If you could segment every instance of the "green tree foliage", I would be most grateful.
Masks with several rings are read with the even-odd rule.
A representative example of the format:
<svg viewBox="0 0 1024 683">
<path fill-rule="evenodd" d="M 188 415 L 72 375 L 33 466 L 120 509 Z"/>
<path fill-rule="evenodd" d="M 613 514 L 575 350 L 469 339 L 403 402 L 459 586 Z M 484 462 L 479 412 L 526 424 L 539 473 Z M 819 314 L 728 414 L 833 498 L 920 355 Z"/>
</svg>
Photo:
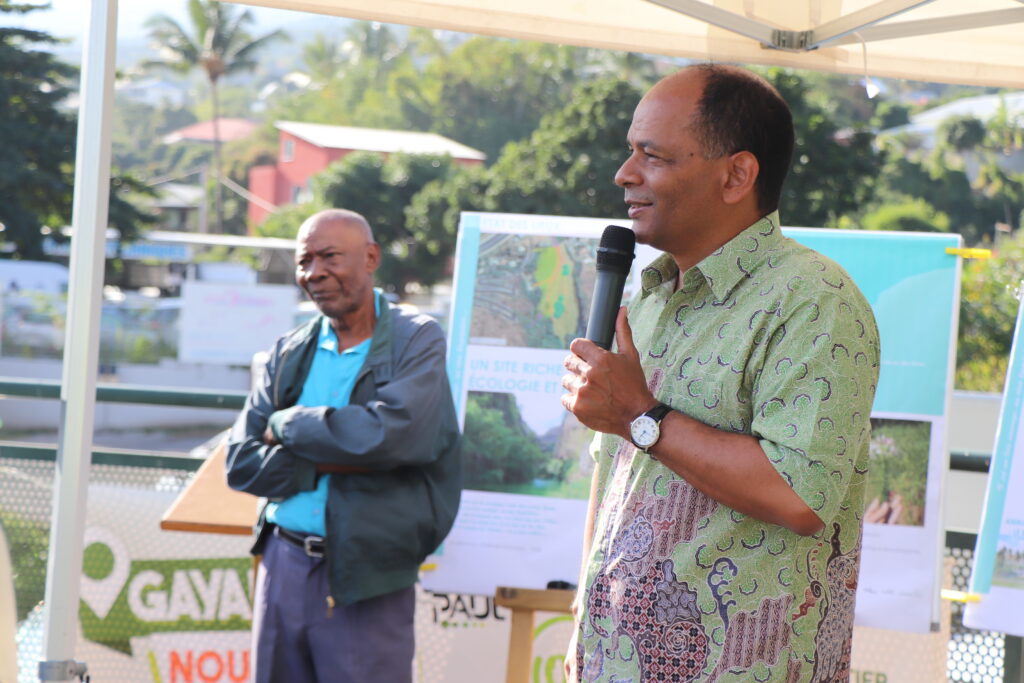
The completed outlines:
<svg viewBox="0 0 1024 683">
<path fill-rule="evenodd" d="M 423 75 L 428 86 L 419 91 L 421 106 L 430 107 L 424 112 L 414 109 L 415 100 L 408 98 L 402 102 L 407 114 L 410 109 L 429 116 L 432 130 L 479 149 L 495 160 L 506 142 L 525 138 L 535 130 L 545 114 L 558 109 L 569 101 L 570 94 L 578 81 L 588 54 L 585 50 L 552 44 L 493 39 L 478 37 L 465 42 L 444 58 L 435 60 L 428 65 Z"/>
<path fill-rule="evenodd" d="M 994 159 L 990 159 L 980 167 L 974 186 L 990 203 L 999 221 L 1012 228 L 1020 228 L 1021 211 L 1024 207 L 1024 174 L 1008 172 Z"/>
<path fill-rule="evenodd" d="M 342 48 L 342 41 L 322 32 L 316 32 L 311 41 L 302 45 L 301 60 L 314 86 L 320 88 L 327 84 L 338 74 L 345 62 L 346 57 Z"/>
<path fill-rule="evenodd" d="M 952 117 L 940 126 L 937 137 L 939 143 L 932 153 L 926 154 L 912 137 L 887 137 L 881 140 L 884 159 L 874 198 L 865 210 L 869 213 L 885 208 L 885 204 L 900 204 L 911 198 L 922 200 L 949 218 L 950 230 L 962 234 L 969 245 L 992 242 L 998 222 L 1013 228 L 1019 227 L 1024 200 L 1024 175 L 1007 171 L 1000 162 L 1006 154 L 1021 150 L 1014 143 L 1024 132 L 1019 122 L 1006 115 L 1004 106 L 1003 115 L 994 117 L 987 125 L 972 117 Z M 968 168 L 973 168 L 972 175 L 968 175 Z"/>
<path fill-rule="evenodd" d="M 986 136 L 986 131 L 984 123 L 978 119 L 971 116 L 955 116 L 947 119 L 939 126 L 938 137 L 946 142 L 948 146 L 960 152 L 974 149 L 984 143 Z"/>
<path fill-rule="evenodd" d="M 623 190 L 614 184 L 614 175 L 625 158 L 625 142 L 634 109 L 642 94 L 638 88 L 618 79 L 604 79 L 581 84 L 565 107 L 545 117 L 535 132 L 525 141 L 509 145 L 492 168 L 488 192 L 499 211 L 593 217 L 614 217 L 624 215 Z"/>
<path fill-rule="evenodd" d="M 279 207 L 277 211 L 266 218 L 256 229 L 258 235 L 264 237 L 273 237 L 285 239 L 295 239 L 298 229 L 307 218 L 316 213 L 329 207 L 315 201 L 300 204 L 296 204 Z"/>
<path fill-rule="evenodd" d="M 402 98 L 413 95 L 405 93 L 407 82 L 415 86 L 421 72 L 414 64 L 420 60 L 420 40 L 403 40 L 393 27 L 375 22 L 362 21 L 350 23 L 341 39 L 317 37 L 303 50 L 303 61 L 309 71 L 315 87 L 278 100 L 274 103 L 273 118 L 336 125 L 349 125 L 388 129 L 429 130 L 429 125 L 422 121 L 409 121 L 403 116 Z M 424 32 L 411 32 L 411 36 L 422 37 Z"/>
<path fill-rule="evenodd" d="M 1000 219 L 998 206 L 973 188 L 964 170 L 946 162 L 941 155 L 929 155 L 910 151 L 901 140 L 887 140 L 882 142 L 884 161 L 879 175 L 874 198 L 863 208 L 866 215 L 885 210 L 887 206 L 901 205 L 911 200 L 918 200 L 932 206 L 936 214 L 948 217 L 949 231 L 960 233 L 968 244 L 975 244 L 991 238 L 994 222 Z"/>
<path fill-rule="evenodd" d="M 70 224 L 73 194 L 76 120 L 58 106 L 68 96 L 70 83 L 77 74 L 74 68 L 57 60 L 52 54 L 36 47 L 55 44 L 56 40 L 44 32 L 0 27 L 0 139 L 5 143 L 0 159 L 0 222 L 4 227 L 1 240 L 13 243 L 16 257 L 37 258 L 42 256 L 42 227 L 60 240 L 60 228 Z M 125 242 L 134 239 L 140 225 L 152 221 L 151 217 L 130 204 L 134 195 L 147 193 L 145 188 L 130 177 L 114 177 L 110 198 L 110 225 L 116 228 Z M 0 0 L 0 15 L 32 11 L 40 6 L 11 3 Z"/>
<path fill-rule="evenodd" d="M 198 67 L 203 70 L 209 83 L 214 127 L 213 174 L 215 180 L 221 176 L 219 119 L 220 111 L 218 84 L 221 78 L 236 73 L 254 71 L 258 64 L 255 59 L 259 51 L 271 42 L 285 38 L 284 32 L 278 30 L 254 39 L 245 28 L 254 21 L 250 10 L 239 12 L 234 6 L 213 0 L 189 0 L 188 8 L 191 24 L 191 32 L 167 15 L 157 14 L 147 21 L 151 38 L 160 48 L 163 58 L 145 63 L 147 67 L 168 69 L 178 73 L 187 73 Z M 224 214 L 221 187 L 218 182 L 215 189 L 217 233 L 223 231 Z"/>
<path fill-rule="evenodd" d="M 962 278 L 956 382 L 957 389 L 980 391 L 1002 391 L 1018 306 L 1014 293 L 1024 280 L 1024 234 L 1019 231 L 1014 235 L 998 241 L 992 259 L 966 261 Z"/>
<path fill-rule="evenodd" d="M 413 201 L 406 212 L 407 224 L 414 230 L 423 230 L 438 225 L 447 236 L 448 254 L 453 250 L 460 211 L 492 211 L 597 217 L 614 217 L 624 215 L 623 192 L 613 182 L 614 174 L 624 158 L 625 140 L 634 108 L 642 93 L 638 88 L 618 79 L 602 79 L 580 85 L 564 108 L 545 117 L 535 132 L 525 141 L 509 144 L 494 165 L 488 169 L 463 168 L 442 182 L 430 183 Z"/>
<path fill-rule="evenodd" d="M 453 172 L 454 164 L 449 156 L 393 154 L 385 158 L 375 153 L 361 152 L 350 154 L 315 177 L 313 190 L 316 203 L 353 210 L 364 215 L 374 230 L 375 238 L 382 248 L 383 256 L 377 280 L 402 295 L 411 281 L 427 285 L 435 283 L 448 273 L 451 246 L 450 235 L 440 226 L 420 224 L 414 226 L 406 222 L 404 210 L 423 187 L 432 181 L 445 178 Z"/>
<path fill-rule="evenodd" d="M 471 392 L 467 400 L 463 452 L 464 485 L 468 488 L 491 490 L 501 490 L 505 487 L 530 482 L 542 473 L 549 456 L 540 445 L 537 437 L 523 421 L 513 393 Z"/>
<path fill-rule="evenodd" d="M 873 129 L 882 130 L 904 125 L 910 122 L 910 107 L 892 100 L 882 99 L 877 106 L 870 120 L 870 124 Z"/>
<path fill-rule="evenodd" d="M 68 164 L 74 154 L 74 123 L 57 106 L 69 94 L 68 83 L 75 74 L 74 68 L 60 62 L 50 53 L 33 48 L 37 45 L 50 45 L 57 41 L 46 33 L 13 28 L 0 28 L 0 137 L 4 142 L 4 150 L 0 157 L 0 221 L 5 226 L 3 240 L 13 242 L 18 253 L 25 258 L 37 258 L 42 254 L 40 228 L 43 224 L 58 228 L 67 222 L 71 187 L 69 181 L 72 172 Z M 32 6 L 10 3 L 0 0 L 0 14 L 28 12 Z"/>
<path fill-rule="evenodd" d="M 907 198 L 902 203 L 888 203 L 865 215 L 862 221 L 862 228 L 869 230 L 913 231 L 920 232 L 950 232 L 950 218 L 938 210 L 922 198 Z"/>
<path fill-rule="evenodd" d="M 788 103 L 793 113 L 795 133 L 795 154 L 781 201 L 781 213 L 784 224 L 813 227 L 838 225 L 840 218 L 860 211 L 873 195 L 875 183 L 882 162 L 872 145 L 874 135 L 864 130 L 850 130 L 839 136 L 840 129 L 826 110 L 812 98 L 809 84 L 799 72 L 772 68 L 766 75 Z"/>
<path fill-rule="evenodd" d="M 563 107 L 593 58 L 592 51 L 564 46 L 480 37 L 469 38 L 449 52 L 432 32 L 414 29 L 402 35 L 385 25 L 358 21 L 350 27 L 340 44 L 325 38 L 316 39 L 306 48 L 304 61 L 318 87 L 278 102 L 273 117 L 322 123 L 436 132 L 483 151 L 491 161 L 497 158 L 504 144 L 529 136 L 545 114 Z"/>
<path fill-rule="evenodd" d="M 208 146 L 181 142 L 170 145 L 160 142 L 166 134 L 196 122 L 196 117 L 188 108 L 169 106 L 156 107 L 125 98 L 117 97 L 112 112 L 112 164 L 121 169 L 130 170 L 133 174 L 146 179 L 173 176 L 186 172 L 200 165 L 208 154 Z"/>
</svg>

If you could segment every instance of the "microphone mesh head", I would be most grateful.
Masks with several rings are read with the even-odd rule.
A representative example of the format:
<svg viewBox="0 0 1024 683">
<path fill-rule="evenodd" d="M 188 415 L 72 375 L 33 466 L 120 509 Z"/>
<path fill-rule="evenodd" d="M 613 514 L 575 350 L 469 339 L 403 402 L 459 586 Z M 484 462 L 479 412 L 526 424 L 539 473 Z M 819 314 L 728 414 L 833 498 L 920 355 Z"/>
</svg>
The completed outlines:
<svg viewBox="0 0 1024 683">
<path fill-rule="evenodd" d="M 627 274 L 634 258 L 635 240 L 635 235 L 632 230 L 620 226 L 608 225 L 603 232 L 597 254 L 597 269 L 604 269 L 613 270 Z"/>
</svg>

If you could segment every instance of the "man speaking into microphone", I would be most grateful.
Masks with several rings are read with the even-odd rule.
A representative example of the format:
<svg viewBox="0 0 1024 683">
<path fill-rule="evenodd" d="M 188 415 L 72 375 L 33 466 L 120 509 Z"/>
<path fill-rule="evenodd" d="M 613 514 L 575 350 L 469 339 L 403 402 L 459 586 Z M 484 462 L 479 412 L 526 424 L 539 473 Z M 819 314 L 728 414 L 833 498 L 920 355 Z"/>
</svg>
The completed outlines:
<svg viewBox="0 0 1024 683">
<path fill-rule="evenodd" d="M 781 235 L 778 205 L 793 149 L 793 125 L 789 107 L 770 84 L 748 71 L 724 65 L 699 65 L 673 74 L 652 87 L 636 108 L 627 139 L 628 154 L 617 175 L 637 240 L 664 252 L 642 272 L 640 290 L 616 318 L 616 349 L 609 351 L 586 339 L 574 339 L 566 363 L 564 406 L 598 434 L 580 587 L 574 606 L 578 626 L 566 662 L 571 681 L 847 681 L 854 605 L 859 565 L 871 409 L 879 370 L 879 335 L 869 305 L 841 266 Z"/>
</svg>

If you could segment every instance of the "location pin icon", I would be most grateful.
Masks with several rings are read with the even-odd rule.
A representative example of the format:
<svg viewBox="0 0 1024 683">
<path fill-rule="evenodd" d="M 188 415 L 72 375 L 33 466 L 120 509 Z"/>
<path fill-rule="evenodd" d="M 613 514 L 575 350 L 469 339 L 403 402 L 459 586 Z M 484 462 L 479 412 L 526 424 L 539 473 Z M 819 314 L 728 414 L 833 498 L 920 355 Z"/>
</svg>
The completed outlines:
<svg viewBox="0 0 1024 683">
<path fill-rule="evenodd" d="M 104 619 L 116 601 L 128 577 L 130 566 L 130 559 L 124 545 L 114 533 L 104 527 L 89 527 L 84 531 L 84 549 L 83 572 L 81 579 L 81 598 L 100 619 Z"/>
</svg>

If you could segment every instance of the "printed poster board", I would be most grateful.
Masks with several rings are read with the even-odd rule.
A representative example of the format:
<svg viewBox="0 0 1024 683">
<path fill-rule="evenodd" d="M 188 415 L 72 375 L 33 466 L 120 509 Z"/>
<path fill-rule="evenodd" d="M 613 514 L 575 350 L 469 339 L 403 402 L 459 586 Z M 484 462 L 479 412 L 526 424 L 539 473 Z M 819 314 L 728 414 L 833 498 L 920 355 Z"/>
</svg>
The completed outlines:
<svg viewBox="0 0 1024 683">
<path fill-rule="evenodd" d="M 427 589 L 490 595 L 498 585 L 542 589 L 551 581 L 576 582 L 582 550 L 582 532 L 592 466 L 588 450 L 591 434 L 562 408 L 560 379 L 569 341 L 584 335 L 595 274 L 595 249 L 608 220 L 466 212 L 460 227 L 449 339 L 449 376 L 465 430 L 465 488 L 458 520 L 436 559 L 438 568 L 424 579 Z M 858 599 L 858 624 L 925 633 L 938 617 L 938 581 L 942 544 L 940 497 L 945 469 L 946 416 L 951 393 L 959 294 L 960 260 L 944 250 L 961 245 L 958 235 L 846 231 L 791 228 L 783 232 L 841 263 L 873 305 L 882 338 L 882 369 L 873 415 L 872 472 L 868 490 L 875 522 L 866 525 Z M 657 252 L 639 246 L 626 296 L 632 292 L 641 269 Z"/>
<path fill-rule="evenodd" d="M 256 352 L 267 350 L 281 333 L 294 327 L 298 290 L 292 285 L 253 285 L 187 281 L 182 285 L 182 302 L 180 324 L 179 361 L 248 365 Z"/>
<path fill-rule="evenodd" d="M 963 619 L 964 623 L 973 628 L 994 630 L 1024 637 L 1024 551 L 1024 432 L 1020 429 L 1024 416 L 1024 353 L 1022 337 L 1024 303 L 1018 312 L 993 455 L 991 463 L 981 525 L 976 545 L 970 591 L 981 595 L 980 602 L 967 603 Z"/>
</svg>

